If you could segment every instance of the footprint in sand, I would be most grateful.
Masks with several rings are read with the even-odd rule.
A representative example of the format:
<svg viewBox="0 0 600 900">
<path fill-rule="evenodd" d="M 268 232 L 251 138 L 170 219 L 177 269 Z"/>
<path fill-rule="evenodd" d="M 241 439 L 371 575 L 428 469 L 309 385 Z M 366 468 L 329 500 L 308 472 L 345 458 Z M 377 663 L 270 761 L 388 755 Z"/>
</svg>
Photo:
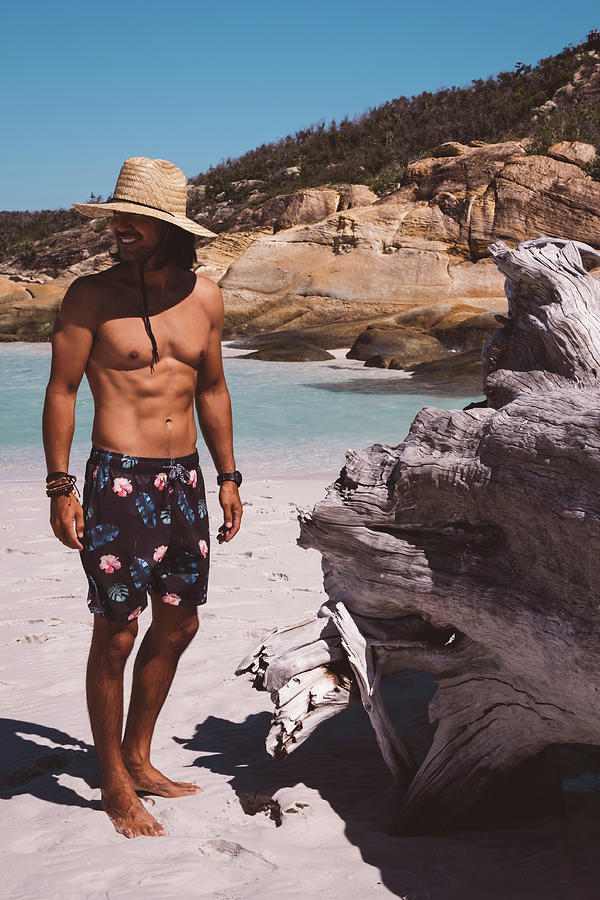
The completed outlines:
<svg viewBox="0 0 600 900">
<path fill-rule="evenodd" d="M 56 635 L 43 634 L 39 635 L 25 635 L 21 637 L 16 638 L 16 642 L 20 642 L 34 644 L 40 644 L 46 642 L 46 641 L 55 639 Z"/>
<path fill-rule="evenodd" d="M 220 861 L 224 863 L 232 863 L 236 866 L 244 868 L 250 866 L 254 869 L 258 866 L 263 869 L 271 871 L 275 870 L 277 866 L 259 854 L 248 850 L 238 843 L 221 839 L 215 839 L 206 842 L 198 848 L 200 853 L 205 856 L 218 856 Z"/>
</svg>

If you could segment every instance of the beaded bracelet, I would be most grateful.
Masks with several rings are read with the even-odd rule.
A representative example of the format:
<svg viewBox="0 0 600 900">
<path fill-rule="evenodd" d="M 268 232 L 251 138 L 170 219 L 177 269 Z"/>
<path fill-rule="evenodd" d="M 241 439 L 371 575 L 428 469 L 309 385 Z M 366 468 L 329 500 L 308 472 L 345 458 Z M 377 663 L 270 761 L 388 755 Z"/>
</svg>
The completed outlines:
<svg viewBox="0 0 600 900">
<path fill-rule="evenodd" d="M 49 474 L 46 478 L 46 496 L 50 498 L 60 496 L 67 496 L 75 490 L 79 495 L 79 491 L 76 485 L 76 477 L 64 472 L 55 472 Z"/>
</svg>

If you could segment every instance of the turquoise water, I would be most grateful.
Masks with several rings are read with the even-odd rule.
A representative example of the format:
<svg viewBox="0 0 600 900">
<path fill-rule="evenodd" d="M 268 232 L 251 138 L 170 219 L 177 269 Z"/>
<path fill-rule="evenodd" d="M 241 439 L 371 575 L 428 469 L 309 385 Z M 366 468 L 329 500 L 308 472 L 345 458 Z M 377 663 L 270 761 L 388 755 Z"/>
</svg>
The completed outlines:
<svg viewBox="0 0 600 900">
<path fill-rule="evenodd" d="M 447 409 L 464 407 L 473 397 L 441 397 L 431 394 L 401 393 L 406 376 L 401 373 L 362 368 L 362 364 L 345 360 L 343 352 L 339 352 L 340 359 L 316 363 L 275 363 L 241 359 L 224 347 L 226 376 L 233 403 L 236 456 L 238 467 L 248 475 L 300 475 L 318 472 L 335 476 L 343 464 L 346 449 L 365 447 L 377 442 L 395 445 L 403 439 L 416 413 L 425 405 Z M 37 478 L 43 466 L 40 426 L 44 393 L 50 367 L 50 348 L 48 344 L 16 344 L 0 345 L 0 376 L 3 389 L 0 416 L 0 478 L 14 477 L 16 470 L 25 477 Z M 89 450 L 93 409 L 91 396 L 85 378 L 78 395 L 71 470 L 80 472 Z M 199 439 L 202 464 L 208 466 L 212 464 Z"/>
</svg>

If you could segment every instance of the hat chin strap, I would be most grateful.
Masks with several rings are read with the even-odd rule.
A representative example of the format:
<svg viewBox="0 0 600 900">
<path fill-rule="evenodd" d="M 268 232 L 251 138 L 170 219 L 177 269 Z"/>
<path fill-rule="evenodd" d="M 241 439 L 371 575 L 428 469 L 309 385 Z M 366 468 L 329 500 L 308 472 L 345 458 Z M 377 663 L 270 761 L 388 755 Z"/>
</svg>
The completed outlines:
<svg viewBox="0 0 600 900">
<path fill-rule="evenodd" d="M 144 312 L 142 316 L 146 332 L 150 339 L 152 346 L 152 356 L 150 366 L 151 373 L 154 373 L 154 365 L 159 362 L 159 357 L 157 343 L 151 327 L 149 316 L 147 294 L 144 275 L 144 263 L 140 261 L 139 266 L 140 283 L 144 308 Z"/>
</svg>

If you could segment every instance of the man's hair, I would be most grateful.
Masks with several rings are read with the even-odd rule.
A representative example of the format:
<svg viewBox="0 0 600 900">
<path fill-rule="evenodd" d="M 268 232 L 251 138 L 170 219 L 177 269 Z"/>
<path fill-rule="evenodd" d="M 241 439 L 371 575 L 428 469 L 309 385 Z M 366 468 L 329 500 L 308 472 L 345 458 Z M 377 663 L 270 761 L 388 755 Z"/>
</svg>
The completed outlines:
<svg viewBox="0 0 600 900">
<path fill-rule="evenodd" d="M 157 269 L 170 262 L 180 268 L 191 270 L 193 266 L 197 261 L 195 246 L 195 236 L 191 233 L 172 224 L 167 223 L 167 232 L 159 252 Z"/>
<path fill-rule="evenodd" d="M 158 269 L 170 262 L 180 268 L 191 270 L 197 261 L 195 246 L 195 235 L 170 223 L 166 223 L 166 230 L 157 253 L 156 261 L 152 268 Z M 115 262 L 122 262 L 118 248 L 110 255 Z"/>
</svg>

